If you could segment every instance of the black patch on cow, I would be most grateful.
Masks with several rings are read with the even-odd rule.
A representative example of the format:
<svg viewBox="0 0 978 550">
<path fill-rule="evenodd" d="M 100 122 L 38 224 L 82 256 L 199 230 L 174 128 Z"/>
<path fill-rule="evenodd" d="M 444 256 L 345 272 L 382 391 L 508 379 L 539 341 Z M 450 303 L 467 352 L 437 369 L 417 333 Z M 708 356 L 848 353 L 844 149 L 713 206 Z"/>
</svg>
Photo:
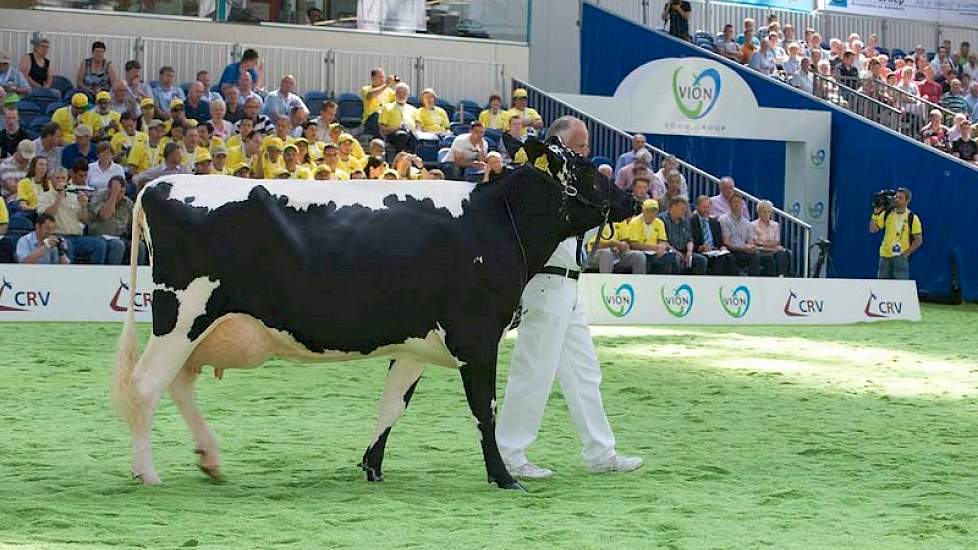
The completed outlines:
<svg viewBox="0 0 978 550">
<path fill-rule="evenodd" d="M 152 306 L 153 334 L 156 336 L 162 336 L 172 332 L 176 324 L 178 314 L 179 302 L 174 292 L 166 290 L 155 289 L 152 295 Z"/>
</svg>

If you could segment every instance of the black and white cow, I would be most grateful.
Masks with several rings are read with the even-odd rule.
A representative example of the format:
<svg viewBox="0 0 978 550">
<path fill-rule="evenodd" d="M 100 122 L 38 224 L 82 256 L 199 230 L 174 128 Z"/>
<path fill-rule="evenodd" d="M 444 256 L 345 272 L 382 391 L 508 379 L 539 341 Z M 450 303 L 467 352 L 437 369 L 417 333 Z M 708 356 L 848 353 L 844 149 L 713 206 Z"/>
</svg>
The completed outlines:
<svg viewBox="0 0 978 550">
<path fill-rule="evenodd" d="M 489 481 L 503 488 L 522 488 L 505 469 L 494 440 L 496 353 L 529 278 L 539 271 L 561 240 L 597 226 L 606 217 L 621 219 L 631 211 L 631 201 L 587 162 L 554 139 L 548 142 L 531 141 L 526 147 L 530 163 L 494 184 L 476 185 L 458 182 L 320 182 L 244 180 L 225 176 L 167 176 L 147 185 L 135 202 L 133 240 L 145 239 L 151 250 L 153 281 L 152 337 L 140 358 L 131 302 L 120 342 L 113 392 L 115 404 L 130 426 L 133 438 L 133 473 L 145 484 L 159 484 L 150 450 L 150 427 L 162 392 L 168 389 L 195 437 L 201 468 L 215 479 L 221 475 L 218 445 L 194 400 L 193 384 L 203 364 L 219 369 L 256 367 L 272 356 L 309 361 L 344 361 L 375 356 L 393 357 L 380 408 L 377 431 L 360 464 L 370 480 L 382 480 L 381 466 L 388 432 L 405 409 L 426 363 L 459 369 L 470 408 L 477 422 Z M 131 259 L 131 288 L 136 288 L 135 253 Z"/>
</svg>

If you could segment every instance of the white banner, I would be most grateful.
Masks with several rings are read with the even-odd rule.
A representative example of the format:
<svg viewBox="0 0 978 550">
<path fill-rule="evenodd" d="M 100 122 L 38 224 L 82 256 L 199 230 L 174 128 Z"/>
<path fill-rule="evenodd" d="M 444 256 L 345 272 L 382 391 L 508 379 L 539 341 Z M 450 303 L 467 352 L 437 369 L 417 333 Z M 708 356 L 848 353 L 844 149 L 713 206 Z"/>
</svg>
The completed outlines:
<svg viewBox="0 0 978 550">
<path fill-rule="evenodd" d="M 911 281 L 713 277 L 648 276 L 587 274 L 581 277 L 579 292 L 588 310 L 591 323 L 598 325 L 712 324 L 716 325 L 797 323 L 834 324 L 889 320 L 921 320 L 915 282 Z M 0 264 L 0 322 L 47 321 L 122 322 L 124 318 L 130 291 L 128 287 L 129 270 L 128 266 L 37 266 Z M 149 267 L 139 267 L 135 300 L 137 321 L 151 321 L 152 279 Z"/>
<path fill-rule="evenodd" d="M 854 15 L 868 15 L 886 18 L 894 18 L 912 20 L 924 22 L 939 22 L 957 25 L 978 25 L 978 0 L 819 0 L 819 5 L 822 10 L 832 11 Z"/>
<path fill-rule="evenodd" d="M 648 276 L 590 274 L 582 276 L 578 291 L 587 308 L 591 325 L 651 325 L 674 324 L 729 325 L 746 324 L 843 324 L 889 320 L 920 321 L 920 310 L 914 281 L 716 277 L 700 276 Z"/>
</svg>

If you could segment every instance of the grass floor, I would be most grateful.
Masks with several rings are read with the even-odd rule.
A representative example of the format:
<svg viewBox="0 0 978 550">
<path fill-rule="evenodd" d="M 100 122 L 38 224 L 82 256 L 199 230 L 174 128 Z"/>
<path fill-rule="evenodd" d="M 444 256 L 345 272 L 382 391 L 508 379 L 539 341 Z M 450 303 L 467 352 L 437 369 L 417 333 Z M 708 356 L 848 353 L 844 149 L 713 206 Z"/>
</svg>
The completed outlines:
<svg viewBox="0 0 978 550">
<path fill-rule="evenodd" d="M 584 472 L 575 435 L 558 387 L 553 393 L 539 441 L 531 450 L 531 459 L 558 471 L 553 481 L 531 483 L 529 495 L 498 491 L 487 487 L 478 442 L 456 371 L 429 367 L 409 410 L 390 437 L 383 484 L 367 484 L 355 467 L 372 432 L 387 362 L 379 360 L 342 364 L 298 365 L 274 362 L 252 372 L 229 371 L 221 382 L 206 374 L 198 384 L 200 402 L 223 447 L 225 483 L 213 484 L 197 471 L 189 433 L 168 397 L 160 408 L 154 433 L 156 464 L 165 484 L 145 489 L 130 479 L 129 436 L 108 405 L 107 386 L 119 325 L 1 324 L 0 340 L 0 548 L 196 547 L 207 548 L 571 548 L 578 549 L 685 548 L 858 548 L 978 548 L 978 340 L 975 336 L 976 307 L 925 306 L 923 324 L 893 323 L 839 327 L 659 328 L 596 329 L 595 339 L 604 368 L 605 405 L 623 452 L 644 456 L 647 466 L 632 474 L 593 476 Z M 501 357 L 500 393 L 504 383 L 512 341 L 508 339 Z"/>
</svg>

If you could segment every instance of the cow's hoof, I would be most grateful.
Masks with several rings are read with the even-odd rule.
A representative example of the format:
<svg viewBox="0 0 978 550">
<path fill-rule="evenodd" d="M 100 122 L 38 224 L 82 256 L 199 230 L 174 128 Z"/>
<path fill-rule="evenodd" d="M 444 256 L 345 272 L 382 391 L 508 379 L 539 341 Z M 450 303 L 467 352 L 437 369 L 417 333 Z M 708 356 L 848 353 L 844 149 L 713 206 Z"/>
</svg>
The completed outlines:
<svg viewBox="0 0 978 550">
<path fill-rule="evenodd" d="M 161 479 L 157 473 L 153 472 L 140 474 L 140 473 L 133 472 L 132 474 L 133 478 L 139 480 L 142 485 L 147 486 L 152 486 L 159 485 L 162 483 Z"/>
<path fill-rule="evenodd" d="M 220 471 L 220 465 L 207 465 L 199 464 L 198 466 L 200 470 L 208 476 L 212 481 L 219 482 L 223 481 Z"/>
<path fill-rule="evenodd" d="M 515 480 L 513 480 L 508 483 L 503 483 L 495 482 L 500 489 L 521 492 L 528 492 L 527 488 L 523 484 Z"/>
<path fill-rule="evenodd" d="M 365 463 L 361 463 L 357 465 L 365 472 L 366 476 L 366 480 L 369 482 L 383 482 L 384 478 L 382 473 L 379 469 L 375 469 Z"/>
</svg>

